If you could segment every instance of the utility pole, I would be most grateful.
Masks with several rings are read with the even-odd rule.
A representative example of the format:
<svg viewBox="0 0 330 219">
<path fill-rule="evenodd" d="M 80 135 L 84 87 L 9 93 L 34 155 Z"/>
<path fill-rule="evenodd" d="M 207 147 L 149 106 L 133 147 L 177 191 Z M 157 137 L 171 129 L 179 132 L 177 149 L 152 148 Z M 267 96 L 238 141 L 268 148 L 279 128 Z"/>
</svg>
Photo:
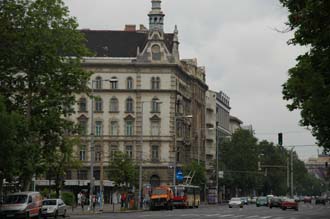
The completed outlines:
<svg viewBox="0 0 330 219">
<path fill-rule="evenodd" d="M 291 197 L 293 197 L 293 147 L 291 150 Z"/>
<path fill-rule="evenodd" d="M 173 172 L 173 186 L 177 185 L 176 184 L 176 174 L 177 158 L 177 151 L 176 136 L 177 132 L 176 128 L 177 124 L 176 126 L 177 121 L 177 117 L 175 114 L 174 119 L 174 131 L 173 129 L 174 133 L 174 150 L 173 148 L 174 153 L 174 157 Z"/>
<path fill-rule="evenodd" d="M 92 210 L 92 197 L 94 189 L 94 150 L 94 112 L 93 114 L 94 108 L 94 80 L 92 80 L 91 89 L 91 127 L 90 146 L 90 152 L 91 150 L 90 157 L 90 197 L 90 210 Z"/>
<path fill-rule="evenodd" d="M 141 202 L 140 204 L 142 197 L 142 173 L 143 175 L 142 168 L 142 159 L 143 153 L 142 155 L 143 149 L 143 112 L 144 103 L 145 102 L 141 101 L 141 137 L 140 141 L 141 147 L 141 149 L 139 157 L 139 190 L 138 201 L 139 209 L 141 206 Z"/>
<path fill-rule="evenodd" d="M 216 123 L 216 130 L 215 128 L 216 134 L 216 192 L 217 194 L 216 199 L 216 203 L 218 203 L 219 193 L 219 187 L 218 189 L 219 185 L 219 141 L 218 130 L 218 126 Z"/>
</svg>

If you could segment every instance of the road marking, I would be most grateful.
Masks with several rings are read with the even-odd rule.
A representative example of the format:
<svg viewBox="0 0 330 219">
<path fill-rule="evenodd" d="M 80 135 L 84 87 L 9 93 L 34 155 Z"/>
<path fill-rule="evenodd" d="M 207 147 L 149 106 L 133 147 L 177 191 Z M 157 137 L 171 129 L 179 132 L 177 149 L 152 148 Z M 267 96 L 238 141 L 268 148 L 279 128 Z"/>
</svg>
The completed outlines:
<svg viewBox="0 0 330 219">
<path fill-rule="evenodd" d="M 246 215 L 236 215 L 238 216 L 234 216 L 233 218 L 237 218 L 245 216 Z"/>
<path fill-rule="evenodd" d="M 212 214 L 208 215 L 204 215 L 207 217 L 211 217 L 218 216 L 221 214 Z"/>
<path fill-rule="evenodd" d="M 255 215 L 247 217 L 248 218 L 259 218 L 259 216 L 258 215 Z"/>
<path fill-rule="evenodd" d="M 276 217 L 273 219 L 283 219 L 283 217 Z"/>
<path fill-rule="evenodd" d="M 226 215 L 222 215 L 218 216 L 222 218 L 223 217 L 230 217 L 235 215 L 231 214 L 228 214 Z"/>
<path fill-rule="evenodd" d="M 271 216 L 263 216 L 265 217 L 261 217 L 259 218 L 265 219 L 273 217 Z"/>
</svg>

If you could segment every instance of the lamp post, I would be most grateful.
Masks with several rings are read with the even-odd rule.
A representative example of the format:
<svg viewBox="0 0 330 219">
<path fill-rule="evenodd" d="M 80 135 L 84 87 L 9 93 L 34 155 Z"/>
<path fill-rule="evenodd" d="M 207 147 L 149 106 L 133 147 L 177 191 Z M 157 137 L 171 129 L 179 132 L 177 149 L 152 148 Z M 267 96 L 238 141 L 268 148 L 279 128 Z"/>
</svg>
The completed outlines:
<svg viewBox="0 0 330 219">
<path fill-rule="evenodd" d="M 176 139 L 177 129 L 176 131 L 177 127 L 176 128 L 177 124 L 177 118 L 193 118 L 193 116 L 192 115 L 178 116 L 175 115 L 174 118 L 174 151 L 173 149 L 174 153 L 174 157 L 173 174 L 173 186 L 177 185 L 176 184 L 176 175 L 177 159 L 177 144 L 176 140 L 178 139 Z"/>
<path fill-rule="evenodd" d="M 91 127 L 90 146 L 91 150 L 90 167 L 90 210 L 92 210 L 92 196 L 94 192 L 94 162 L 95 156 L 94 137 L 94 83 L 98 81 L 99 80 L 92 80 L 91 83 Z M 102 211 L 103 207 L 103 153 L 101 153 L 100 172 L 100 201 L 101 199 L 100 208 Z M 119 80 L 115 79 L 107 79 L 105 80 L 100 80 L 103 81 L 112 82 L 116 82 Z"/>
<path fill-rule="evenodd" d="M 143 116 L 144 110 L 143 111 L 144 106 L 144 103 L 148 102 L 152 102 L 153 104 L 153 101 L 141 101 L 141 137 L 140 135 L 141 150 L 139 159 L 139 193 L 138 198 L 139 208 L 143 207 L 142 206 L 141 204 L 142 194 L 142 182 L 143 168 L 142 164 L 143 158 Z M 157 104 L 161 104 L 162 102 L 158 100 L 154 102 Z"/>
</svg>

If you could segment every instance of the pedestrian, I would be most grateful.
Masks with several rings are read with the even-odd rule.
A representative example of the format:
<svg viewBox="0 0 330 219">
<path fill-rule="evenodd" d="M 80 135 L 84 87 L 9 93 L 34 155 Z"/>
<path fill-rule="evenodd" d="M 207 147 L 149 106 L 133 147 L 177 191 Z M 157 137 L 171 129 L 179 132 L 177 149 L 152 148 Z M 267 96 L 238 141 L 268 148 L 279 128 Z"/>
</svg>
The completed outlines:
<svg viewBox="0 0 330 219">
<path fill-rule="evenodd" d="M 96 195 L 93 195 L 92 198 L 92 202 L 93 212 L 95 212 L 95 208 L 97 200 Z"/>
<path fill-rule="evenodd" d="M 126 206 L 126 202 L 125 204 L 126 200 L 126 194 L 124 191 L 121 195 L 121 208 L 125 207 Z"/>
<path fill-rule="evenodd" d="M 84 195 L 82 192 L 81 199 L 81 203 L 82 211 L 84 211 L 84 206 L 86 199 L 85 193 Z"/>
<path fill-rule="evenodd" d="M 77 199 L 78 203 L 77 203 L 79 207 L 81 204 L 81 200 L 82 194 L 80 191 L 77 195 Z"/>
</svg>

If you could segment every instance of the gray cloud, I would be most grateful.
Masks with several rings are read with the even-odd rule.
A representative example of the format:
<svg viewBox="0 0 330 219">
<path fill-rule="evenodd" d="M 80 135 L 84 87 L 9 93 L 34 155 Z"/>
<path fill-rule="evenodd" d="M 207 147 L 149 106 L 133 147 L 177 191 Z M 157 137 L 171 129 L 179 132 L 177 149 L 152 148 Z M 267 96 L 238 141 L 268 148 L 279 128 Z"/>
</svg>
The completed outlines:
<svg viewBox="0 0 330 219">
<path fill-rule="evenodd" d="M 273 29 L 284 29 L 287 15 L 287 11 L 283 8 L 277 0 L 163 0 L 163 10 L 166 15 L 165 20 L 165 30 L 171 33 L 174 29 L 174 25 L 178 24 L 180 41 L 181 58 L 198 58 L 199 64 L 207 67 L 207 82 L 210 88 L 217 91 L 222 90 L 231 97 L 232 114 L 242 119 L 245 124 L 252 124 L 259 139 L 265 139 L 275 142 L 277 141 L 277 132 L 283 132 L 285 145 L 299 145 L 314 144 L 315 140 L 308 131 L 298 126 L 299 112 L 290 112 L 285 108 L 286 102 L 282 100 L 281 85 L 287 80 L 287 69 L 295 65 L 295 56 L 304 51 L 304 48 L 288 46 L 286 43 L 293 33 L 281 34 Z M 122 30 L 125 24 L 148 24 L 147 14 L 150 10 L 150 0 L 65 0 L 73 16 L 76 16 L 81 28 Z M 297 147 L 296 149 L 302 159 L 316 154 L 316 148 L 308 147 Z"/>
</svg>

